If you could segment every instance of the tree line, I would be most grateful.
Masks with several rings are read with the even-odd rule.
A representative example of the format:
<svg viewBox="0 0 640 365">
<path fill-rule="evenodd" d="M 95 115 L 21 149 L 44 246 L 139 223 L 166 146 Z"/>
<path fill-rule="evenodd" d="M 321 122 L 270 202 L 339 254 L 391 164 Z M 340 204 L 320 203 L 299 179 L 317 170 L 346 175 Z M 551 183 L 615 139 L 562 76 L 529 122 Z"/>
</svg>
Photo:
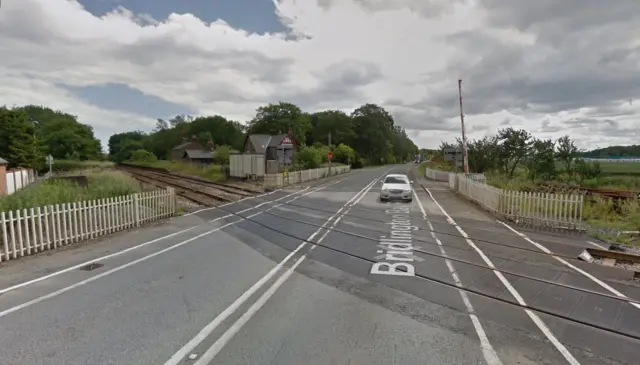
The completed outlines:
<svg viewBox="0 0 640 365">
<path fill-rule="evenodd" d="M 632 145 L 630 146 L 611 146 L 603 148 L 599 148 L 594 150 L 581 153 L 581 156 L 587 158 L 617 158 L 615 157 L 630 158 L 634 157 L 636 158 L 640 158 L 640 145 Z"/>
<path fill-rule="evenodd" d="M 582 159 L 582 153 L 568 135 L 562 137 L 556 140 L 535 138 L 527 130 L 509 127 L 499 130 L 496 135 L 473 140 L 467 142 L 469 168 L 470 172 L 481 173 L 497 173 L 512 178 L 520 173 L 524 173 L 530 180 L 561 180 L 581 184 L 583 180 L 595 178 L 601 175 L 601 168 L 599 162 L 588 162 Z M 461 139 L 457 138 L 455 143 L 443 142 L 440 146 L 440 151 L 449 148 L 462 146 Z"/>
<path fill-rule="evenodd" d="M 0 157 L 9 161 L 9 167 L 25 167 L 41 169 L 45 166 L 45 156 L 50 155 L 56 159 L 89 160 L 100 160 L 104 158 L 100 142 L 95 136 L 92 127 L 79 122 L 77 116 L 60 111 L 56 111 L 42 106 L 28 105 L 28 106 L 9 108 L 5 106 L 0 108 Z"/>
<path fill-rule="evenodd" d="M 158 119 L 155 129 L 149 133 L 135 131 L 116 134 L 110 137 L 108 142 L 110 159 L 117 162 L 129 160 L 136 151 L 143 150 L 150 152 L 159 159 L 169 159 L 172 148 L 181 143 L 183 139 L 195 136 L 205 144 L 209 139 L 217 146 L 223 146 L 228 150 L 244 151 L 244 142 L 247 134 L 266 134 L 271 135 L 284 134 L 290 131 L 299 149 L 297 157 L 300 163 L 309 168 L 326 161 L 326 155 L 329 150 L 329 133 L 335 161 L 364 165 L 408 161 L 418 150 L 417 146 L 411 141 L 402 127 L 396 124 L 392 115 L 383 108 L 374 104 L 365 104 L 348 114 L 338 110 L 329 110 L 311 113 L 305 112 L 295 105 L 287 102 L 281 102 L 257 108 L 255 117 L 245 124 L 218 115 L 196 117 L 180 115 L 168 120 Z"/>
</svg>

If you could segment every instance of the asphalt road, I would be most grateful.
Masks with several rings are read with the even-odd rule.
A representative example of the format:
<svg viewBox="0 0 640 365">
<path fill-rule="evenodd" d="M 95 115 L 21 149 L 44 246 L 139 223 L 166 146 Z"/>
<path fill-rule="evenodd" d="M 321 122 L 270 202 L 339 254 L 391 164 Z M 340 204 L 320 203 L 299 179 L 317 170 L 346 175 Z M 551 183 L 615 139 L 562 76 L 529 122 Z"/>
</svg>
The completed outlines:
<svg viewBox="0 0 640 365">
<path fill-rule="evenodd" d="M 531 242 L 568 255 L 578 252 L 586 245 L 583 240 L 520 230 L 515 232 L 457 198 L 440 185 L 415 178 L 415 197 L 412 203 L 379 203 L 379 177 L 390 171 L 408 174 L 413 165 L 361 170 L 305 188 L 280 191 L 213 210 L 207 210 L 139 230 L 115 235 L 106 241 L 5 264 L 0 270 L 0 364 L 319 364 L 637 364 L 640 332 L 640 310 L 625 300 L 611 298 L 611 289 L 634 300 L 640 299 L 640 292 L 627 272 L 571 261 L 563 262 L 544 254 Z M 75 267 L 96 258 L 102 266 L 88 272 Z"/>
</svg>

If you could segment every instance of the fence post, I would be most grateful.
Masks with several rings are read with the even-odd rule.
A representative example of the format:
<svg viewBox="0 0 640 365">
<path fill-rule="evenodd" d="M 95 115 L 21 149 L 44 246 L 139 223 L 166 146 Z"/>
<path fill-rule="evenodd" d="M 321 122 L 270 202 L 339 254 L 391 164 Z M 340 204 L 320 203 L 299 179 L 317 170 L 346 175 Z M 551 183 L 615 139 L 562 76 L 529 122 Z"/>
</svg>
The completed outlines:
<svg viewBox="0 0 640 365">
<path fill-rule="evenodd" d="M 140 212 L 139 195 L 140 194 L 137 193 L 133 194 L 133 199 L 134 217 L 135 225 L 136 227 L 140 227 Z"/>
<path fill-rule="evenodd" d="M 177 197 L 175 193 L 175 189 L 169 186 L 168 191 L 170 195 L 170 199 L 171 203 L 169 209 L 170 207 L 170 216 L 172 216 L 175 214 L 177 203 Z"/>
<path fill-rule="evenodd" d="M 3 211 L 1 212 L 0 213 L 0 224 L 1 232 L 3 240 L 3 245 L 5 258 L 7 261 L 10 259 L 9 255 L 8 234 L 6 224 L 7 226 L 7 222 L 4 211 Z M 2 260 L 2 255 L 0 255 L 0 263 Z M 8 223 L 11 224 L 11 222 Z"/>
</svg>

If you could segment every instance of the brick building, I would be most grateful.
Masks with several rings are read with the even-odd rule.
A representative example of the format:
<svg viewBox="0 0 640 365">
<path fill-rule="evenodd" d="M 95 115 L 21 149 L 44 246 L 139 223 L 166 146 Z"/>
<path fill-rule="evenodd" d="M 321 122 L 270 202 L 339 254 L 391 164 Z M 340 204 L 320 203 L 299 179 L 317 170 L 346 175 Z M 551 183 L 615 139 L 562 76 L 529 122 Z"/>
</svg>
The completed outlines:
<svg viewBox="0 0 640 365">
<path fill-rule="evenodd" d="M 7 185 L 7 178 L 6 176 L 8 161 L 7 161 L 0 157 L 0 196 L 8 195 L 6 183 Z"/>
</svg>

